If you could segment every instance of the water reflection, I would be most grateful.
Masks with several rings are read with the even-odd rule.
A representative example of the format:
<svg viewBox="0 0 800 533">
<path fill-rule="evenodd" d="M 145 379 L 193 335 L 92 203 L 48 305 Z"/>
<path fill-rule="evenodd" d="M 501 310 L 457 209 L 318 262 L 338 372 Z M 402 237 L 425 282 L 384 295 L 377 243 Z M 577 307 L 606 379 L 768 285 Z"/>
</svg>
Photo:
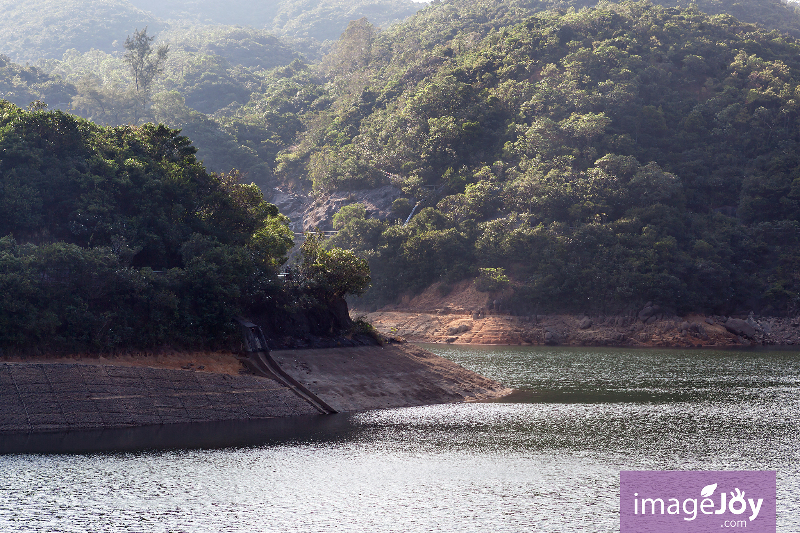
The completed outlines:
<svg viewBox="0 0 800 533">
<path fill-rule="evenodd" d="M 517 388 L 519 392 L 502 402 L 417 407 L 241 426 L 228 424 L 205 428 L 203 437 L 189 427 L 176 428 L 189 447 L 234 446 L 222 449 L 183 449 L 129 453 L 66 455 L 17 454 L 0 457 L 0 531 L 115 531 L 237 532 L 270 531 L 423 532 L 618 531 L 618 476 L 621 469 L 770 469 L 778 471 L 778 532 L 800 532 L 800 437 L 797 430 L 800 419 L 800 360 L 796 353 L 709 352 L 486 348 L 435 346 L 433 350 Z M 165 434 L 139 436 L 151 445 Z"/>
<path fill-rule="evenodd" d="M 44 433 L 0 435 L 0 453 L 91 453 L 111 451 L 120 452 L 180 449 L 208 449 L 265 445 L 277 445 L 289 442 L 327 442 L 350 438 L 359 428 L 351 423 L 347 414 L 325 416 L 320 415 L 243 421 L 229 421 L 156 425 L 139 427 Z"/>
<path fill-rule="evenodd" d="M 505 401 L 554 403 L 640 403 L 644 402 L 661 403 L 716 401 L 727 402 L 749 402 L 759 398 L 763 401 L 780 403 L 787 401 L 797 406 L 800 381 L 800 350 L 767 351 L 763 350 L 733 351 L 729 350 L 633 349 L 552 347 L 482 347 L 443 345 L 424 345 L 425 347 L 484 375 L 498 379 L 508 386 L 531 394 L 519 392 Z"/>
</svg>

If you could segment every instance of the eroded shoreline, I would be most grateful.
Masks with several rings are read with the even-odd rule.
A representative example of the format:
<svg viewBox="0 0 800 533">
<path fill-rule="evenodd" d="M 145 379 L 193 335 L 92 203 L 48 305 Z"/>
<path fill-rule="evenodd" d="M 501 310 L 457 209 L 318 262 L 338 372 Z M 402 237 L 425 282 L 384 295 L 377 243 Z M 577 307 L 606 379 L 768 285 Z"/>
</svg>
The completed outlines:
<svg viewBox="0 0 800 533">
<path fill-rule="evenodd" d="M 384 336 L 401 338 L 410 342 L 486 345 L 553 345 L 576 346 L 661 347 L 707 347 L 800 346 L 800 319 L 780 317 L 731 317 L 692 315 L 682 317 L 653 314 L 642 319 L 638 316 L 605 315 L 554 315 L 514 316 L 506 314 L 482 314 L 462 309 L 445 307 L 426 311 L 412 310 L 385 310 L 368 313 L 364 316 Z"/>
</svg>

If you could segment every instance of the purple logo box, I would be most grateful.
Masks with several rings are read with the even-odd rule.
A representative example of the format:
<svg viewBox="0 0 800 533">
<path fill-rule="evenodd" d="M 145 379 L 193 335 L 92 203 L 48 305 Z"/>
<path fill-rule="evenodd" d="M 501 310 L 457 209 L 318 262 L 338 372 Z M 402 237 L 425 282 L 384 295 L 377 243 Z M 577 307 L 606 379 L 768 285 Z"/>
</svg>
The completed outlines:
<svg viewBox="0 0 800 533">
<path fill-rule="evenodd" d="M 755 533 L 776 533 L 776 471 L 620 471 L 620 533 L 698 533 L 715 531 L 740 530 Z"/>
</svg>

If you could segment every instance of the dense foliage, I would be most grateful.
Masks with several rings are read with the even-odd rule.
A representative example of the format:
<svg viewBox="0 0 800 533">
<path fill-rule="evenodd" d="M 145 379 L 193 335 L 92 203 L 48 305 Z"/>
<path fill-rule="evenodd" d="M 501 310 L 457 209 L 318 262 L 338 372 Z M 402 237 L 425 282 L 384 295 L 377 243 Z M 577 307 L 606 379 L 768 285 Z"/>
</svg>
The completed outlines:
<svg viewBox="0 0 800 533">
<path fill-rule="evenodd" d="M 155 33 L 165 27 L 153 15 L 138 9 L 129 2 L 117 0 L 94 0 L 90 2 L 71 0 L 56 1 L 50 0 L 0 0 L 0 41 L 2 45 L 0 52 L 19 62 L 33 62 L 45 58 L 59 58 L 66 50 L 74 49 L 84 52 L 94 49 L 112 51 L 116 40 L 122 40 L 136 28 L 148 27 Z"/>
<path fill-rule="evenodd" d="M 332 68 L 333 84 L 341 91 L 326 116 L 309 121 L 304 141 L 280 157 L 287 173 L 301 169 L 319 190 L 381 184 L 388 179 L 382 170 L 403 177 L 398 183 L 424 207 L 407 226 L 363 218 L 351 219 L 334 241 L 370 256 L 376 297 L 478 274 L 476 268 L 504 268 L 516 285 L 516 309 L 615 310 L 653 300 L 677 310 L 729 311 L 755 309 L 784 313 L 798 304 L 800 254 L 797 249 L 800 191 L 798 187 L 800 44 L 777 32 L 768 32 L 726 16 L 708 16 L 694 9 L 678 10 L 637 2 L 577 11 L 545 12 L 471 42 L 458 32 L 450 40 L 425 45 L 425 35 L 398 29 L 370 38 L 367 29 L 350 37 L 372 43 L 359 71 Z"/>
<path fill-rule="evenodd" d="M 181 128 L 199 150 L 198 157 L 212 170 L 223 172 L 236 168 L 264 189 L 269 188 L 272 177 L 272 163 L 279 150 L 290 145 L 300 127 L 299 119 L 283 118 L 285 111 L 266 117 L 261 109 L 254 118 L 251 109 L 257 104 L 243 105 L 251 100 L 262 101 L 273 93 L 287 91 L 283 80 L 307 69 L 298 56 L 277 39 L 264 31 L 221 27 L 207 28 L 189 27 L 179 31 L 162 33 L 158 39 L 159 47 L 169 42 L 169 51 L 148 92 L 138 91 L 129 66 L 121 57 L 95 50 L 82 54 L 73 50 L 64 55 L 62 61 L 49 60 L 42 66 L 74 93 L 61 107 L 104 125 L 140 124 L 147 121 L 161 122 Z M 52 107 L 58 102 L 51 98 L 40 98 Z M 281 110 L 287 108 L 282 97 Z"/>
<path fill-rule="evenodd" d="M 371 4 L 326 2 L 239 5 L 223 9 L 212 2 L 138 2 L 132 4 L 161 18 L 185 18 L 159 34 L 156 44 L 169 43 L 169 54 L 146 106 L 138 103 L 135 83 L 118 50 L 72 50 L 35 68 L 3 63 L 0 82 L 20 106 L 28 98 L 67 108 L 109 127 L 158 121 L 183 129 L 199 150 L 197 157 L 213 170 L 226 173 L 235 167 L 266 191 L 277 185 L 316 193 L 394 184 L 406 193 L 393 205 L 393 220 L 375 220 L 355 199 L 333 221 L 339 233 L 332 242 L 369 260 L 373 281 L 365 299 L 379 303 L 433 284 L 473 277 L 481 290 L 514 292 L 515 310 L 618 310 L 651 300 L 680 311 L 788 313 L 800 304 L 800 254 L 797 249 L 800 197 L 799 45 L 800 19 L 794 5 L 775 0 L 703 0 L 683 8 L 675 1 L 611 4 L 580 0 L 437 0 L 403 23 L 381 30 L 379 26 L 392 12 L 378 2 L 380 16 L 367 12 Z M 271 19 L 266 28 L 318 27 L 344 34 L 329 48 L 308 45 L 329 36 L 283 32 L 305 38 L 305 58 L 291 47 L 299 44 L 258 29 L 206 25 L 235 22 L 240 6 L 249 9 L 250 22 Z M 317 63 L 314 58 L 322 49 L 330 51 Z M 120 43 L 134 28 L 116 35 Z"/>
<path fill-rule="evenodd" d="M 0 102 L 0 264 L 0 347 L 43 347 L 59 350 L 106 350 L 118 347 L 170 345 L 214 345 L 231 333 L 231 317 L 244 312 L 276 312 L 301 296 L 318 305 L 364 288 L 348 278 L 348 265 L 360 265 L 351 252 L 328 252 L 341 260 L 337 264 L 322 263 L 314 274 L 327 280 L 327 286 L 309 280 L 314 290 L 294 289 L 278 282 L 277 272 L 293 242 L 287 219 L 273 205 L 264 201 L 258 187 L 241 183 L 237 174 L 210 175 L 197 160 L 189 140 L 163 125 L 101 127 L 61 112 L 25 111 L 5 101 Z"/>
<path fill-rule="evenodd" d="M 61 104 L 65 106 L 69 104 L 76 93 L 75 87 L 63 81 L 60 77 L 49 74 L 39 68 L 30 66 L 24 67 L 14 63 L 6 56 L 0 54 L 0 97 L 19 106 L 26 106 L 35 101 L 49 102 L 55 105 Z"/>
</svg>

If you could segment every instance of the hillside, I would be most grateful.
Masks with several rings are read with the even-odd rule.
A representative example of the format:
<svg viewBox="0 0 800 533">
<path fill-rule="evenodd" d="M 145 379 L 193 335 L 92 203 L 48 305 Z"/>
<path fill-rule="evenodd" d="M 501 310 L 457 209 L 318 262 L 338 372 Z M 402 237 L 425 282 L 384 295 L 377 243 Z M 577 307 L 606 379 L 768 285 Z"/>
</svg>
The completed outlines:
<svg viewBox="0 0 800 533">
<path fill-rule="evenodd" d="M 278 35 L 291 39 L 310 39 L 320 42 L 337 39 L 349 22 L 366 16 L 379 27 L 387 27 L 414 14 L 422 5 L 408 0 L 391 1 L 385 0 L 286 0 L 263 2 L 252 1 L 224 4 L 211 0 L 178 0 L 167 3 L 150 0 L 131 0 L 132 4 L 164 20 L 177 21 L 193 21 L 198 23 L 249 26 L 270 31 Z"/>
<path fill-rule="evenodd" d="M 284 94 L 297 84 L 307 84 L 307 66 L 300 55 L 285 43 L 266 31 L 224 26 L 185 26 L 163 32 L 156 37 L 158 43 L 169 43 L 169 50 L 165 64 L 146 95 L 136 93 L 129 66 L 120 56 L 96 50 L 85 53 L 70 51 L 60 60 L 48 60 L 39 70 L 46 71 L 51 78 L 70 88 L 72 95 L 64 104 L 44 94 L 38 98 L 51 106 L 71 111 L 100 124 L 109 126 L 150 121 L 162 122 L 182 129 L 199 150 L 198 157 L 211 170 L 225 173 L 236 167 L 265 190 L 269 190 L 273 163 L 278 151 L 292 143 L 301 125 L 294 116 L 302 106 L 297 102 L 287 107 Z M 255 117 L 252 112 L 242 111 L 251 99 L 275 99 L 275 92 L 282 108 L 279 121 L 264 120 L 262 108 Z M 31 101 L 18 98 L 13 101 L 22 106 Z M 33 87 L 23 94 L 35 94 Z M 297 79 L 287 86 L 287 78 Z"/>
<path fill-rule="evenodd" d="M 123 0 L 93 0 L 89 1 L 69 0 L 56 2 L 51 0 L 0 0 L 0 52 L 21 63 L 37 61 L 44 58 L 60 58 L 66 50 L 73 49 L 84 52 L 94 49 L 109 51 L 118 49 L 118 41 L 122 41 L 137 28 L 148 27 L 155 33 L 165 26 L 156 17 Z"/>
<path fill-rule="evenodd" d="M 312 55 L 319 54 L 320 43 L 337 38 L 351 20 L 367 17 L 377 25 L 386 27 L 415 13 L 422 6 L 409 0 L 396 1 L 378 0 L 323 0 L 247 2 L 224 3 L 204 0 L 161 2 L 146 0 L 93 0 L 89 1 L 17 0 L 0 0 L 0 53 L 19 63 L 34 62 L 44 59 L 60 59 L 65 52 L 74 49 L 81 53 L 97 50 L 108 53 L 120 53 L 125 37 L 146 26 L 153 35 L 168 29 L 207 26 L 236 26 L 265 31 L 290 40 L 297 40 L 299 46 Z"/>
<path fill-rule="evenodd" d="M 222 173 L 236 168 L 293 213 L 295 228 L 339 229 L 331 244 L 353 250 L 371 263 L 373 285 L 362 306 L 381 305 L 437 284 L 441 291 L 470 278 L 486 294 L 508 291 L 509 310 L 525 314 L 551 312 L 621 312 L 655 302 L 673 312 L 786 314 L 800 304 L 800 254 L 797 250 L 800 215 L 798 92 L 798 16 L 794 5 L 769 0 L 708 2 L 683 8 L 634 2 L 587 7 L 581 2 L 451 0 L 433 3 L 401 23 L 381 29 L 375 18 L 352 19 L 321 61 L 298 54 L 292 42 L 260 29 L 205 25 L 210 19 L 176 22 L 156 40 L 171 44 L 167 62 L 148 94 L 136 94 L 129 71 L 118 55 L 101 51 L 71 52 L 36 69 L 9 64 L 7 85 L 24 95 L 39 95 L 52 88 L 71 96 L 70 109 L 107 126 L 154 121 L 181 128 L 193 141 L 208 168 Z M 169 18 L 198 8 L 199 2 L 171 3 Z M 338 13 L 319 16 L 331 21 L 359 4 L 331 3 Z M 299 16 L 287 2 L 275 9 Z M 308 12 L 326 13 L 326 3 Z M 271 17 L 270 3 L 258 8 Z"/>
<path fill-rule="evenodd" d="M 397 204 L 396 219 L 402 220 L 418 202 L 417 214 L 407 226 L 365 217 L 354 210 L 333 242 L 369 256 L 374 282 L 372 297 L 381 302 L 439 281 L 452 282 L 475 275 L 486 290 L 515 286 L 513 308 L 519 312 L 554 310 L 617 310 L 654 300 L 674 310 L 786 312 L 798 303 L 798 199 L 796 190 L 798 43 L 790 38 L 726 17 L 635 2 L 578 11 L 546 12 L 469 42 L 459 33 L 449 41 L 425 45 L 425 35 L 408 31 L 418 18 L 371 38 L 367 26 L 346 35 L 335 50 L 330 75 L 339 92 L 329 111 L 311 120 L 301 143 L 279 156 L 279 173 L 308 177 L 317 191 L 380 186 L 392 181 L 408 195 Z M 370 39 L 369 55 L 349 52 Z"/>
</svg>

